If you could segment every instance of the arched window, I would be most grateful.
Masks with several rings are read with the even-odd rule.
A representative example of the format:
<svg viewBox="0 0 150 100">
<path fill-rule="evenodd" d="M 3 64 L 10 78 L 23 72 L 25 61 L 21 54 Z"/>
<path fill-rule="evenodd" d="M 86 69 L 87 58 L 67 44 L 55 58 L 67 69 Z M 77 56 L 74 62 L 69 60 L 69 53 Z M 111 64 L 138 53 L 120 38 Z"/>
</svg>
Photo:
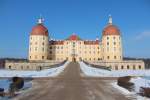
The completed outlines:
<svg viewBox="0 0 150 100">
<path fill-rule="evenodd" d="M 124 69 L 124 66 L 122 64 L 121 69 Z"/>
<path fill-rule="evenodd" d="M 109 56 L 107 56 L 107 59 L 109 59 Z"/>
<path fill-rule="evenodd" d="M 9 66 L 9 69 L 11 69 L 11 66 Z"/>
<path fill-rule="evenodd" d="M 139 65 L 139 69 L 141 69 L 141 65 Z"/>
<path fill-rule="evenodd" d="M 127 69 L 129 69 L 129 65 L 127 65 Z"/>
<path fill-rule="evenodd" d="M 134 64 L 133 67 L 134 71 L 136 68 Z"/>
<path fill-rule="evenodd" d="M 44 56 L 42 56 L 42 59 L 44 59 Z"/>
</svg>

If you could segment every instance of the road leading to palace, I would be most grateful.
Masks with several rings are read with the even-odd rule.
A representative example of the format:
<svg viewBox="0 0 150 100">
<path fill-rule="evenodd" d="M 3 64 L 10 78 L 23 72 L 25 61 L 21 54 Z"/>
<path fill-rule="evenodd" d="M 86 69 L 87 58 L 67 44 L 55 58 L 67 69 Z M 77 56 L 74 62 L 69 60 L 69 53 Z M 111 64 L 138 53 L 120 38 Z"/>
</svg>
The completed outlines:
<svg viewBox="0 0 150 100">
<path fill-rule="evenodd" d="M 82 77 L 79 64 L 74 62 L 71 62 L 64 71 L 59 76 L 54 78 L 45 79 L 39 80 L 41 79 L 34 80 L 35 85 L 34 83 L 33 89 L 32 89 L 27 92 L 13 99 L 26 100 L 129 100 L 129 99 L 120 93 L 120 92 L 109 85 L 110 80 L 106 80 L 108 81 L 102 79 L 86 77 Z"/>
</svg>

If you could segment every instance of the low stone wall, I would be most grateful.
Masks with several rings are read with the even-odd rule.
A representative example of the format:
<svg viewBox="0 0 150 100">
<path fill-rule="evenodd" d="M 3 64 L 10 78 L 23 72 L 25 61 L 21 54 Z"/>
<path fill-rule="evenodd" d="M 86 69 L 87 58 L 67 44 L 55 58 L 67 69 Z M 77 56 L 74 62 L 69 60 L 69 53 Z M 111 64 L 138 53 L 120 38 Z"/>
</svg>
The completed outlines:
<svg viewBox="0 0 150 100">
<path fill-rule="evenodd" d="M 145 65 L 143 61 L 141 60 L 125 60 L 123 61 L 116 61 L 118 62 L 111 61 L 107 62 L 105 61 L 91 62 L 88 63 L 92 64 L 102 66 L 108 67 L 113 70 L 141 70 L 145 69 Z"/>
<path fill-rule="evenodd" d="M 35 62 L 29 61 L 31 62 L 25 61 L 11 61 L 7 60 L 6 62 L 5 60 L 5 69 L 18 70 L 41 70 L 49 67 L 53 65 L 61 63 L 62 62 L 55 61 L 51 61 L 39 62 Z"/>
</svg>

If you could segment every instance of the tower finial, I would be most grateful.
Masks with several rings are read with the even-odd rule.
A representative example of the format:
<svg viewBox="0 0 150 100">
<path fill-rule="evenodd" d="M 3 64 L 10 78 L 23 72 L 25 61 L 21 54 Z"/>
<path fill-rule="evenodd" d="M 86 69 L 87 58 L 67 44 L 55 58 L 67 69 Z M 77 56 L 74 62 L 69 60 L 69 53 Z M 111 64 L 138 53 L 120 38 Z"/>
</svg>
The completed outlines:
<svg viewBox="0 0 150 100">
<path fill-rule="evenodd" d="M 43 20 L 41 13 L 40 16 L 40 18 L 38 20 L 38 24 L 42 24 L 44 22 L 44 18 Z"/>
<path fill-rule="evenodd" d="M 112 17 L 110 13 L 109 15 L 109 20 L 108 24 L 112 24 Z"/>
</svg>

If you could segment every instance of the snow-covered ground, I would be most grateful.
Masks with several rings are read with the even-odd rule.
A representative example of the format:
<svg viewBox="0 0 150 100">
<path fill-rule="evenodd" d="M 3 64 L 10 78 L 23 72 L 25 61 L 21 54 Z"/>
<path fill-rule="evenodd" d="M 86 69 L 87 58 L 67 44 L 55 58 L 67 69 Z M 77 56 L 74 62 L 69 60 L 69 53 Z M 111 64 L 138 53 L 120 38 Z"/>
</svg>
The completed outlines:
<svg viewBox="0 0 150 100">
<path fill-rule="evenodd" d="M 134 91 L 131 92 L 124 88 L 117 85 L 117 82 L 111 83 L 113 87 L 117 89 L 123 94 L 130 97 L 134 97 L 138 100 L 150 100 L 150 98 L 144 97 L 141 96 L 136 93 L 139 93 L 140 87 L 150 87 L 150 80 L 144 78 L 138 77 L 137 78 L 133 78 L 129 81 L 133 83 L 134 83 Z"/>
<path fill-rule="evenodd" d="M 89 65 L 84 64 L 86 63 L 80 62 L 79 61 L 80 67 L 83 73 L 87 76 L 102 77 L 115 77 L 126 76 L 130 76 L 128 75 L 133 76 L 150 76 L 150 70 L 112 70 L 112 71 L 96 68 L 92 67 Z"/>
<path fill-rule="evenodd" d="M 138 93 L 139 93 L 140 87 L 150 87 L 150 80 L 144 78 L 138 77 L 137 78 L 133 78 L 129 81 L 135 84 L 135 92 Z"/>
<path fill-rule="evenodd" d="M 50 77 L 56 76 L 62 72 L 65 68 L 69 62 L 66 62 L 64 65 L 56 67 L 57 68 L 52 68 L 39 71 L 24 71 L 10 70 L 0 70 L 0 77 L 11 77 L 15 76 L 24 77 L 48 77 L 52 76 Z"/>
</svg>

